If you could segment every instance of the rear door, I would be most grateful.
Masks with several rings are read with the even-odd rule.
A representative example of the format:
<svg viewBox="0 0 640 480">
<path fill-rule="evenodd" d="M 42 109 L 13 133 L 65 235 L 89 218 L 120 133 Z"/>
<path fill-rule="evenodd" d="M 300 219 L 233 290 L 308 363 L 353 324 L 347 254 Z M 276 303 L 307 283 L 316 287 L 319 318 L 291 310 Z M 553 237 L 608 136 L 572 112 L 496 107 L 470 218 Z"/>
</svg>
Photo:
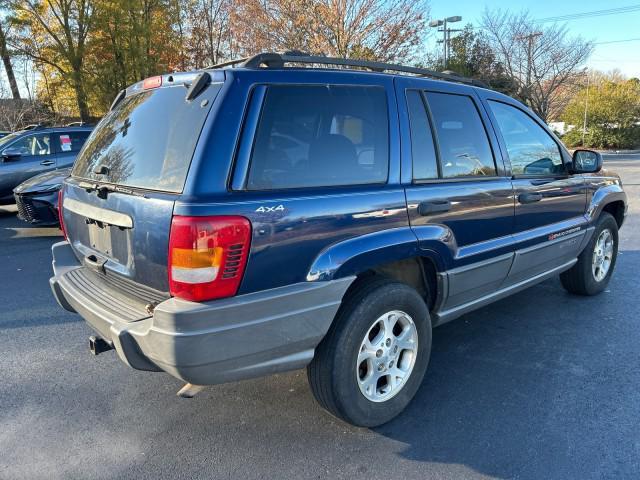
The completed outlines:
<svg viewBox="0 0 640 480">
<path fill-rule="evenodd" d="M 194 76 L 174 75 L 162 77 L 162 88 L 144 88 L 142 82 L 129 88 L 127 95 L 115 108 L 106 115 L 94 130 L 77 159 L 70 178 L 65 181 L 64 194 L 64 218 L 69 240 L 77 255 L 87 267 L 126 289 L 140 285 L 162 292 L 168 292 L 168 277 L 167 273 L 168 245 L 174 202 L 183 191 L 188 170 L 209 111 L 221 87 L 221 83 L 214 83 L 208 87 L 193 101 L 187 101 L 185 83 L 193 80 Z"/>
<path fill-rule="evenodd" d="M 3 146 L 3 149 L 9 149 L 20 154 L 19 156 L 13 157 L 9 160 L 0 163 L 0 198 L 11 198 L 13 189 L 24 181 L 36 175 L 56 168 L 56 155 L 52 143 L 52 132 L 42 132 L 40 133 L 29 133 Z"/>
<path fill-rule="evenodd" d="M 416 241 L 408 227 L 404 191 L 399 182 L 399 149 L 397 114 L 392 77 L 387 75 L 340 73 L 308 70 L 280 72 L 266 69 L 260 72 L 238 71 L 233 93 L 225 97 L 225 102 L 249 97 L 229 193 L 226 197 L 213 198 L 207 204 L 190 206 L 187 213 L 214 215 L 234 214 L 250 218 L 253 231 L 250 256 L 239 294 L 306 281 L 309 274 L 316 279 L 335 273 L 333 267 L 353 258 L 366 247 L 383 249 L 384 241 L 395 245 L 401 238 L 410 243 L 407 247 L 415 249 Z M 315 261 L 324 251 L 350 239 L 354 242 L 349 251 L 331 255 L 331 265 L 321 264 L 318 269 L 312 270 Z M 224 110 L 243 112 L 243 106 L 232 108 L 222 104 Z"/>
<path fill-rule="evenodd" d="M 570 176 L 568 166 L 570 158 L 558 142 L 547 130 L 546 126 L 529 111 L 517 105 L 489 98 L 486 104 L 496 126 L 502 146 L 509 160 L 516 201 L 515 208 L 514 241 L 516 256 L 508 280 L 508 284 L 513 284 L 562 265 L 577 256 L 585 234 L 586 222 L 584 215 L 586 204 L 586 191 L 583 176 Z"/>
<path fill-rule="evenodd" d="M 72 166 L 78 153 L 87 139 L 91 132 L 88 130 L 69 130 L 67 131 L 63 131 L 55 132 L 53 141 L 56 148 L 57 162 L 57 168 L 62 168 Z"/>
<path fill-rule="evenodd" d="M 409 161 L 403 160 L 403 180 L 407 182 L 406 191 L 409 216 L 411 225 L 424 249 L 438 249 L 449 275 L 449 291 L 445 309 L 457 307 L 493 291 L 501 285 L 511 266 L 513 251 L 509 241 L 513 226 L 514 205 L 511 181 L 506 174 L 496 139 L 492 131 L 486 127 L 488 120 L 472 88 L 455 84 L 446 84 L 401 78 L 397 79 L 399 102 L 406 106 L 409 123 L 410 139 L 405 140 L 411 147 L 402 151 L 411 154 Z"/>
</svg>

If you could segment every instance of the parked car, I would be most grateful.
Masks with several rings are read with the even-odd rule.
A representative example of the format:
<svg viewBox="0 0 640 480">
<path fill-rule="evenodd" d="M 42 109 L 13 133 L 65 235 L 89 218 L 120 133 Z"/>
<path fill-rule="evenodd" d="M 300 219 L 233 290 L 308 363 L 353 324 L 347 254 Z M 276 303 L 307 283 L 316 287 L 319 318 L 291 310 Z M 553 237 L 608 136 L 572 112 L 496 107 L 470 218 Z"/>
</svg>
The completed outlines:
<svg viewBox="0 0 640 480">
<path fill-rule="evenodd" d="M 389 421 L 406 407 L 420 386 L 430 358 L 432 328 L 560 273 L 564 289 L 580 295 L 596 295 L 608 285 L 617 258 L 618 231 L 625 219 L 627 200 L 618 176 L 601 170 L 602 158 L 596 151 L 578 150 L 572 155 L 532 111 L 513 99 L 460 78 L 412 67 L 293 54 L 265 54 L 194 73 L 177 73 L 149 78 L 123 91 L 87 143 L 62 188 L 61 214 L 67 239 L 53 246 L 52 292 L 63 309 L 81 314 L 97 333 L 89 339 L 94 354 L 113 349 L 126 364 L 139 370 L 164 371 L 188 383 L 178 393 L 189 397 L 203 386 L 306 367 L 311 388 L 318 402 L 331 413 L 355 425 L 374 426 Z"/>
<path fill-rule="evenodd" d="M 13 189 L 26 180 L 36 175 L 57 169 L 71 166 L 80 149 L 91 132 L 91 127 L 49 127 L 33 126 L 28 129 L 10 134 L 0 139 L 0 205 L 14 202 Z"/>
<path fill-rule="evenodd" d="M 58 192 L 65 178 L 69 176 L 71 172 L 71 167 L 54 170 L 38 175 L 22 183 L 14 189 L 14 196 L 18 211 L 18 218 L 32 224 L 37 224 L 41 226 L 50 225 L 58 225 L 59 221 L 58 210 Z"/>
</svg>

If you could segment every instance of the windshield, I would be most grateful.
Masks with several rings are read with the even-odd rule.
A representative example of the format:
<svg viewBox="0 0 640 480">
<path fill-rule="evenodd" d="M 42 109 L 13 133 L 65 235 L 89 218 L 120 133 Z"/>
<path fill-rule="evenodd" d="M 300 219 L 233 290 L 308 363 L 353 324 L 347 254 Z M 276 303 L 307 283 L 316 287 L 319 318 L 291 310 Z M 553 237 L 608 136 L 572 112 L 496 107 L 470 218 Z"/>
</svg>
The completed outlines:
<svg viewBox="0 0 640 480">
<path fill-rule="evenodd" d="M 1 138 L 0 139 L 0 147 L 2 147 L 6 145 L 14 140 L 20 136 L 20 133 L 12 133 L 10 134 L 5 136 Z"/>
<path fill-rule="evenodd" d="M 185 101 L 186 87 L 180 85 L 144 91 L 127 97 L 103 118 L 88 139 L 77 158 L 73 171 L 73 176 L 102 182 L 178 193 L 182 191 L 193 153 L 205 120 L 221 84 L 213 84 L 193 101 Z M 104 174 L 95 174 L 102 169 Z"/>
</svg>

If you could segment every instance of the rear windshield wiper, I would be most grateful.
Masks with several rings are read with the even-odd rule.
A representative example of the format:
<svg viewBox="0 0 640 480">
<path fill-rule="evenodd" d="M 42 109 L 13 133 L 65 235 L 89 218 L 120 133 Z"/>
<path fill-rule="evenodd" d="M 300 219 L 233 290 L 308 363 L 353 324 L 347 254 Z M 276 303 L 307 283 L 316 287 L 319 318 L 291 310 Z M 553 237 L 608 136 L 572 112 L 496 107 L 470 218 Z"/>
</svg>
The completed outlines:
<svg viewBox="0 0 640 480">
<path fill-rule="evenodd" d="M 106 198 L 109 192 L 116 192 L 125 194 L 144 198 L 148 198 L 147 195 L 128 188 L 117 185 L 86 182 L 80 182 L 79 186 L 84 189 L 88 192 L 96 191 L 99 198 Z"/>
</svg>

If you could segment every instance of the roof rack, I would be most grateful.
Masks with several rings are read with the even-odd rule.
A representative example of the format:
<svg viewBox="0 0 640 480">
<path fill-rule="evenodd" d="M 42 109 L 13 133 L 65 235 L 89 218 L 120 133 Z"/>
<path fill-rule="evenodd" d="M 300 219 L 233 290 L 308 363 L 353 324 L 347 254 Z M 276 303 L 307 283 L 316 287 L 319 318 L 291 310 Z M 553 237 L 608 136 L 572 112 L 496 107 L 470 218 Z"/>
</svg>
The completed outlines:
<svg viewBox="0 0 640 480">
<path fill-rule="evenodd" d="M 45 126 L 40 124 L 32 124 L 25 126 L 23 129 L 23 131 L 30 130 L 37 130 L 45 128 Z"/>
<path fill-rule="evenodd" d="M 462 76 L 450 71 L 446 72 L 438 72 L 423 68 L 381 62 L 312 55 L 297 51 L 290 51 L 282 53 L 269 52 L 225 62 L 209 67 L 215 69 L 230 67 L 242 67 L 251 69 L 266 68 L 274 68 L 279 69 L 284 68 L 286 63 L 329 65 L 348 67 L 353 67 L 379 73 L 392 72 L 404 73 L 436 79 L 468 84 L 489 88 L 484 82 Z"/>
</svg>

